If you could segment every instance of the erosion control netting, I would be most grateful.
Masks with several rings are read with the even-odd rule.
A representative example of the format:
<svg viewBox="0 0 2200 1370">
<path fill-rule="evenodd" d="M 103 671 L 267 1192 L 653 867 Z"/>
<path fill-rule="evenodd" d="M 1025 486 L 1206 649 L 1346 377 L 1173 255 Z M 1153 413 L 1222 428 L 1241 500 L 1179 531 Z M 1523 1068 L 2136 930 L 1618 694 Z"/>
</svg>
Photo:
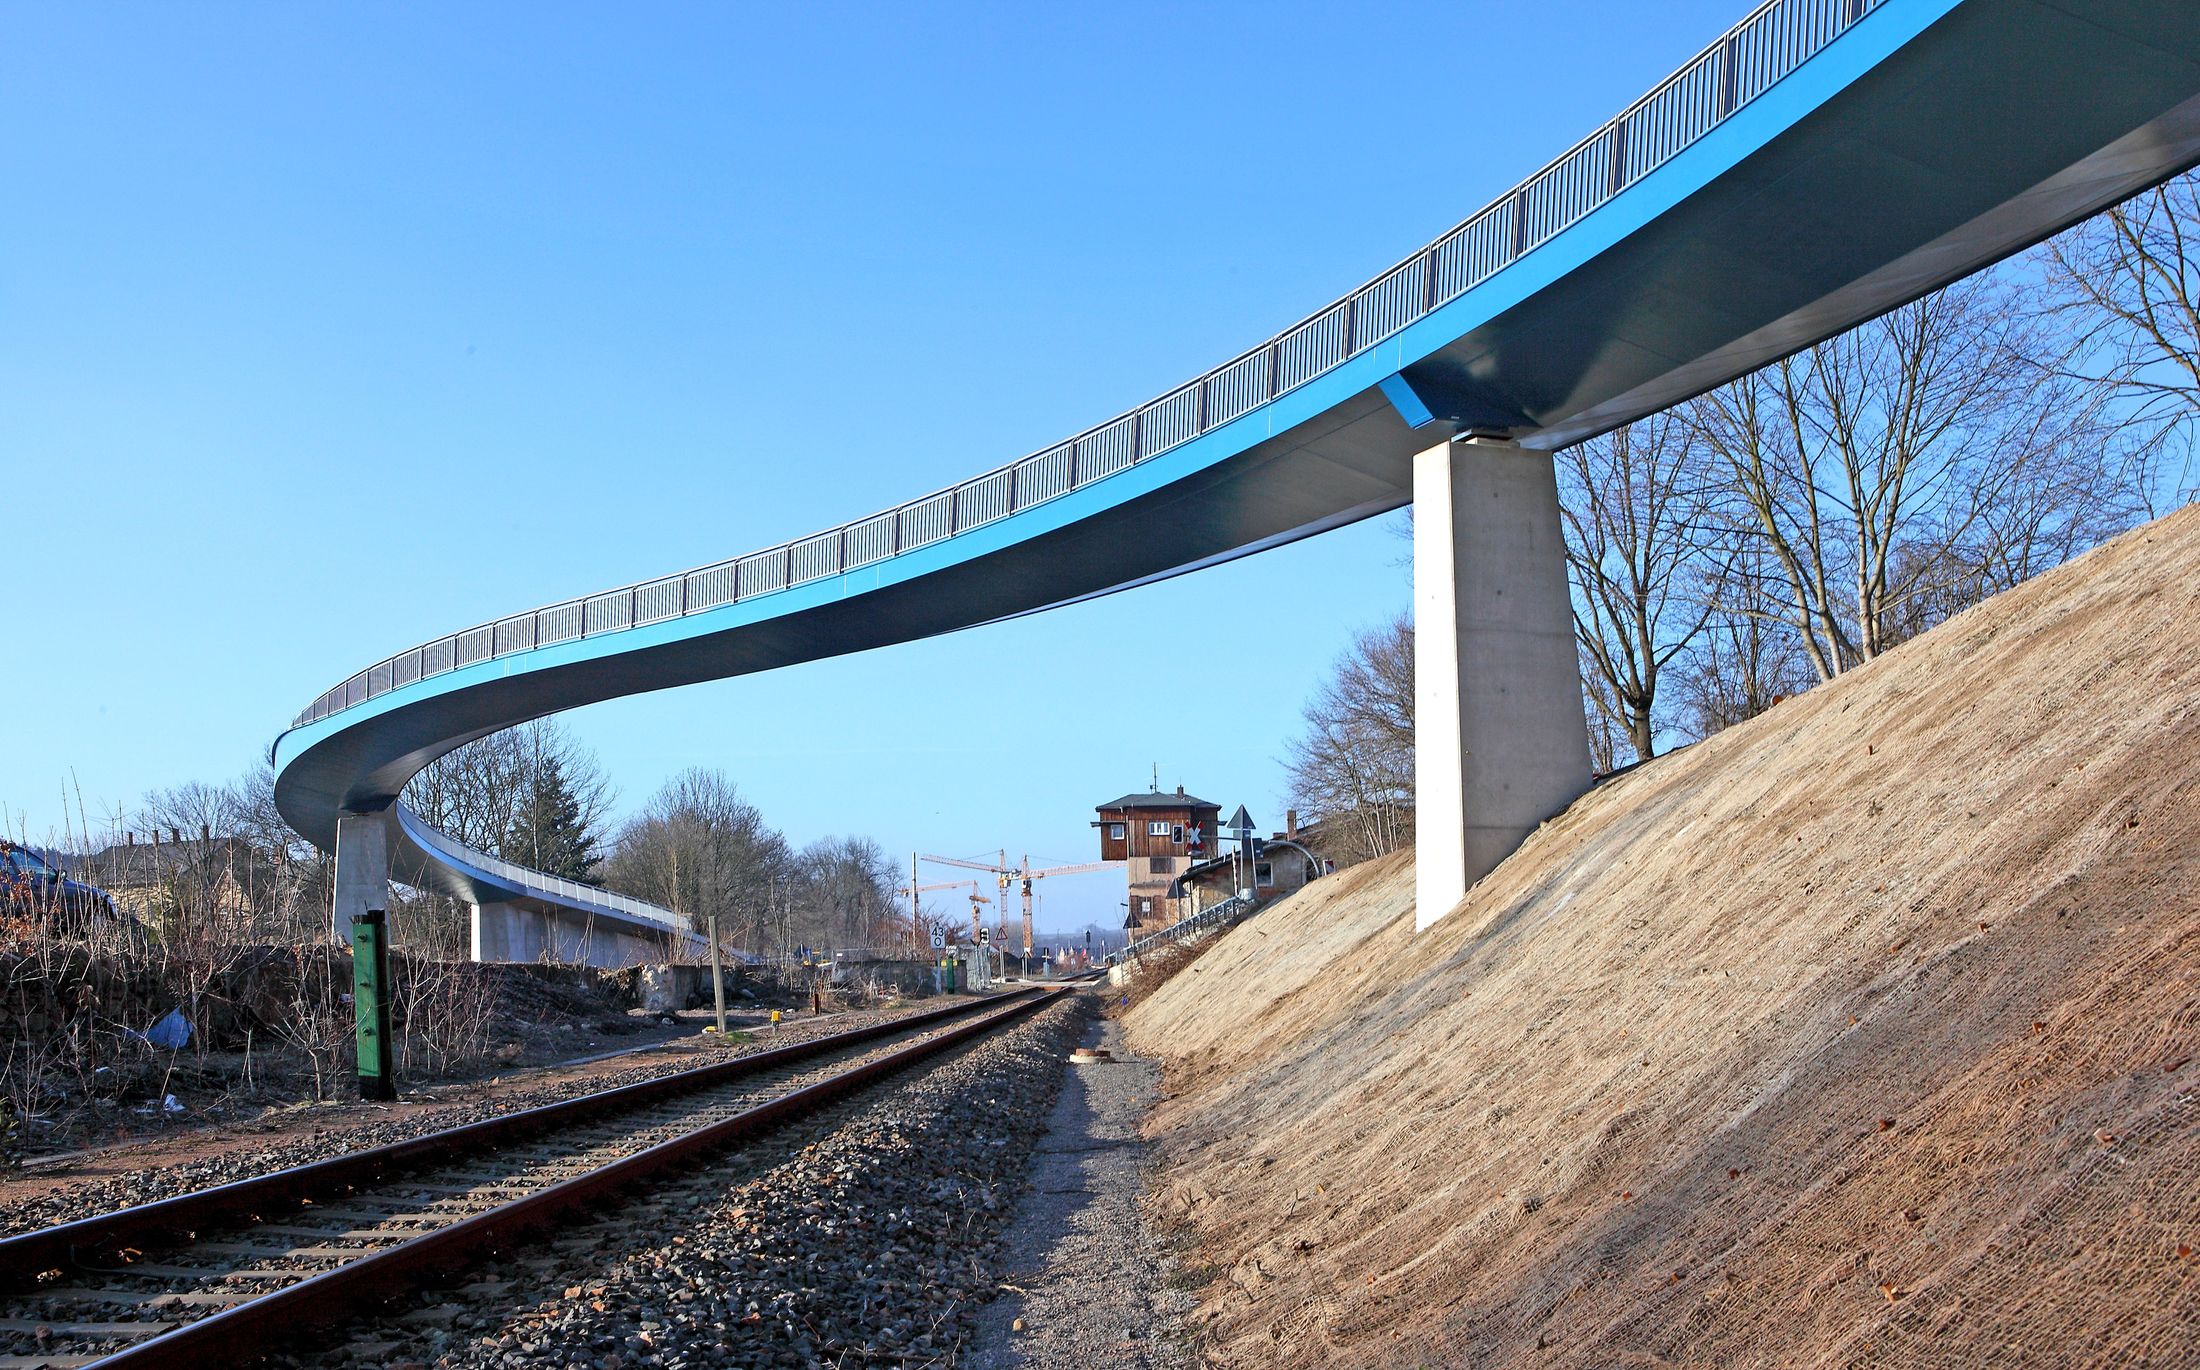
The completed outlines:
<svg viewBox="0 0 2200 1370">
<path fill-rule="evenodd" d="M 1156 1212 L 1182 1229 L 1208 1273 L 1193 1326 L 1219 1365 L 2164 1366 L 2200 1364 L 2200 893 L 2200 510 L 2187 510 L 2101 548 L 1766 716 L 1602 786 L 1544 829 L 1434 929 L 1414 935 L 1410 853 L 1320 881 L 1228 936 L 1129 1015 L 1134 1044 L 1171 1064 Z"/>
<path fill-rule="evenodd" d="M 1943 1367 L 2078 1363 L 2173 1366 L 2200 1359 L 2200 1281 L 2194 1280 L 2194 1215 L 2200 1210 L 2200 1103 L 2188 1092 L 2082 1159 L 1994 1242 L 1975 1252 L 1927 1288 L 1913 1291 L 1872 1330 L 1854 1337 L 1843 1358 L 1856 1366 Z"/>
</svg>

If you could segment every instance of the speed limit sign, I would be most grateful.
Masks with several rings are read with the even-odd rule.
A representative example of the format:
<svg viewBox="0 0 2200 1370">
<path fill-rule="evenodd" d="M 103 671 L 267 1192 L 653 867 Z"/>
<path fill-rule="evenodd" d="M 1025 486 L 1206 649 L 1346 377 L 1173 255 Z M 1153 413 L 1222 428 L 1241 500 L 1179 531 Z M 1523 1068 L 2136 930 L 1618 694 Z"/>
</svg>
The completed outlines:
<svg viewBox="0 0 2200 1370">
<path fill-rule="evenodd" d="M 930 944 L 935 949 L 943 949 L 946 945 L 946 939 L 944 931 L 936 929 L 930 933 Z"/>
</svg>

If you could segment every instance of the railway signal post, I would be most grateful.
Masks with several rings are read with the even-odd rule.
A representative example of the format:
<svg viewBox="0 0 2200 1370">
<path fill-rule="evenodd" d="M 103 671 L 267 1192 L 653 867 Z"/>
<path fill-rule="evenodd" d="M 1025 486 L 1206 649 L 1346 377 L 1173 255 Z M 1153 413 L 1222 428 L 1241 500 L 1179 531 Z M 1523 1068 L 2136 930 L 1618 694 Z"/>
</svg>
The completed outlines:
<svg viewBox="0 0 2200 1370">
<path fill-rule="evenodd" d="M 387 911 L 376 907 L 350 919 L 353 956 L 357 1070 L 360 1098 L 370 1101 L 394 1101 L 395 1093 L 388 968 Z"/>
</svg>

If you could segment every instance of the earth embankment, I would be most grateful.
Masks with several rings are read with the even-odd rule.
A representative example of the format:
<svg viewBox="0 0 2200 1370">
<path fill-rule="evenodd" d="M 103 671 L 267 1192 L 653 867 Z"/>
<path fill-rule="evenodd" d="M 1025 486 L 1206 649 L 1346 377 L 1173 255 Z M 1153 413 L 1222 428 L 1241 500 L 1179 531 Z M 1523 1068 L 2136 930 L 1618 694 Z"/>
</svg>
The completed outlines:
<svg viewBox="0 0 2200 1370">
<path fill-rule="evenodd" d="M 2095 550 L 1764 716 L 1603 784 L 1541 830 L 1439 925 L 1414 935 L 1410 852 L 1326 879 L 1237 929 L 1130 1014 L 1132 1042 L 1168 1063 L 1171 1094 L 1151 1121 L 1166 1156 L 1158 1205 L 1209 1264 L 1196 1323 L 1214 1360 L 1238 1365 L 1735 1366 L 2191 1365 L 2200 1333 L 2200 724 L 2200 509 L 2188 509 Z"/>
</svg>

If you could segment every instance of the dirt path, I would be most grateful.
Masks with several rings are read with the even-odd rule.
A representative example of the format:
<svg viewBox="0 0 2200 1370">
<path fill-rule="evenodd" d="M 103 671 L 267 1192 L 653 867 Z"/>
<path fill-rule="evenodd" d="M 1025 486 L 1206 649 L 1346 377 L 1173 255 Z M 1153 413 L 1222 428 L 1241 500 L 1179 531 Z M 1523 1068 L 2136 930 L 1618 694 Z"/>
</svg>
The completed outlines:
<svg viewBox="0 0 2200 1370">
<path fill-rule="evenodd" d="M 1139 1129 L 1158 1096 L 1160 1077 L 1155 1064 L 1131 1055 L 1115 1021 L 1088 1021 L 1082 1042 L 1114 1053 L 1115 1061 L 1072 1066 L 1032 1160 L 1028 1190 L 1015 1216 L 1004 1261 L 1006 1294 L 980 1313 L 978 1335 L 963 1363 L 975 1370 L 1041 1367 L 1045 1370 L 1091 1370 L 1095 1367 L 1182 1367 L 1194 1363 L 1178 1333 L 1180 1318 L 1192 1305 L 1188 1294 L 1168 1280 L 1173 1266 L 1146 1225 L 1141 1208 L 1150 1156 Z"/>
</svg>

